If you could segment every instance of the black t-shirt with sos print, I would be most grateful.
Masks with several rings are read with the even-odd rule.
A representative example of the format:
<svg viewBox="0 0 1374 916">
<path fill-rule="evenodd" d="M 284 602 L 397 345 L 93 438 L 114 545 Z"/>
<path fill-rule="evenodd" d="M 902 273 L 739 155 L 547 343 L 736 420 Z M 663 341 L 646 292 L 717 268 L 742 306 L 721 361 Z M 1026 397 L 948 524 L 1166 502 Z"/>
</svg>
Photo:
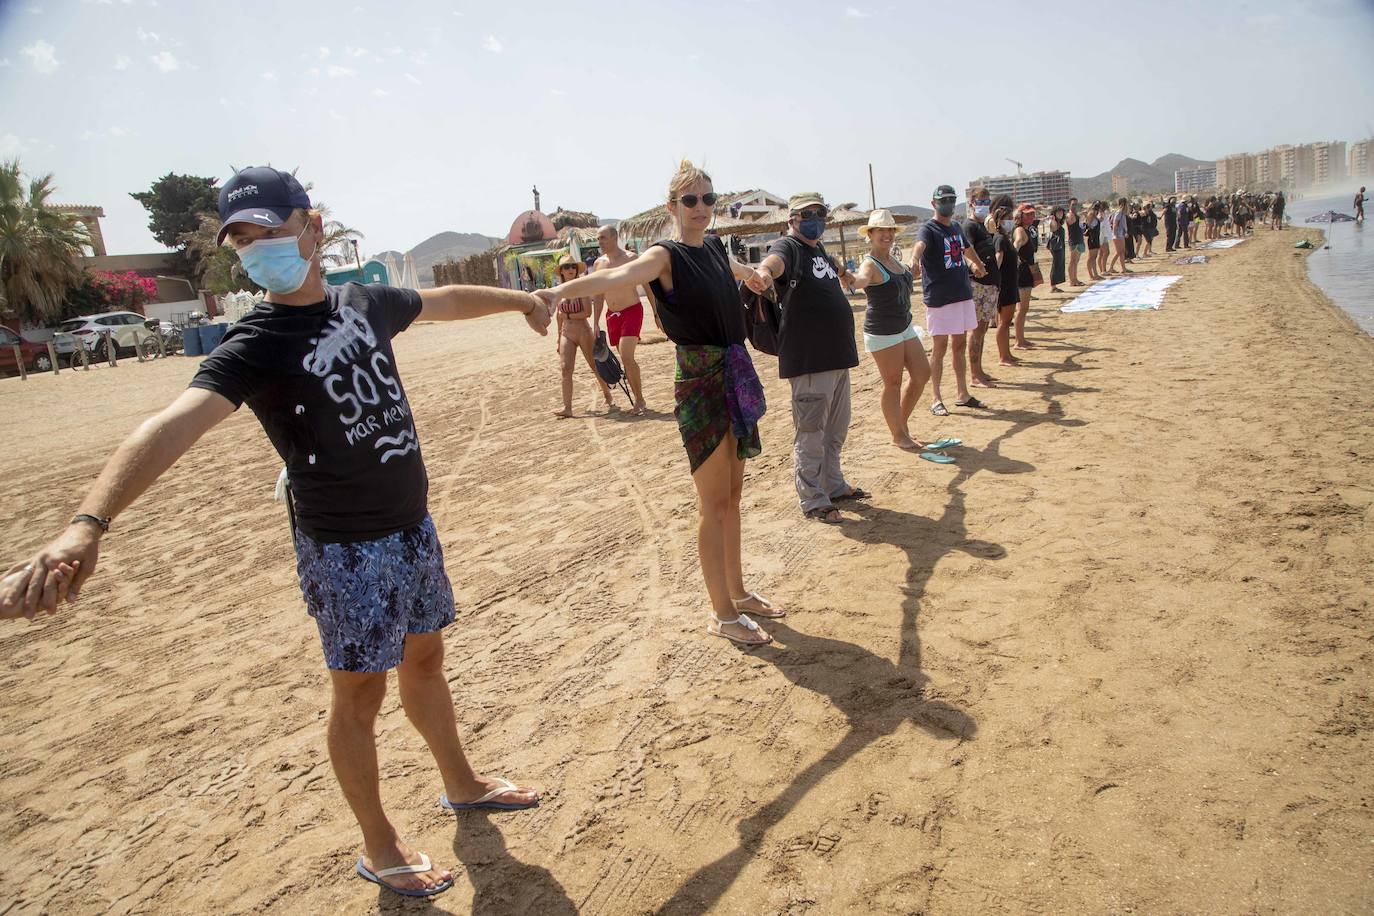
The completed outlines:
<svg viewBox="0 0 1374 916">
<path fill-rule="evenodd" d="M 973 295 L 969 270 L 964 257 L 964 248 L 968 245 L 958 224 L 944 225 L 932 217 L 918 230 L 917 241 L 925 243 L 921 261 L 921 273 L 923 296 L 927 308 L 936 308 L 952 303 L 971 299 Z"/>
<path fill-rule="evenodd" d="M 843 292 L 834 263 L 821 245 L 811 246 L 795 238 L 783 237 L 773 243 L 768 253 L 779 257 L 784 262 L 784 272 L 775 282 L 783 304 L 778 348 L 779 376 L 785 379 L 807 374 L 853 368 L 859 364 L 853 310 Z"/>
<path fill-rule="evenodd" d="M 231 327 L 221 343 L 202 363 L 190 386 L 217 392 L 237 406 L 248 403 L 289 471 L 298 528 L 320 542 L 347 543 L 381 538 L 418 524 L 426 515 L 428 483 L 414 424 L 392 351 L 391 339 L 414 321 L 422 307 L 415 290 L 353 283 L 326 289 L 326 299 L 309 307 L 263 303 Z"/>
</svg>

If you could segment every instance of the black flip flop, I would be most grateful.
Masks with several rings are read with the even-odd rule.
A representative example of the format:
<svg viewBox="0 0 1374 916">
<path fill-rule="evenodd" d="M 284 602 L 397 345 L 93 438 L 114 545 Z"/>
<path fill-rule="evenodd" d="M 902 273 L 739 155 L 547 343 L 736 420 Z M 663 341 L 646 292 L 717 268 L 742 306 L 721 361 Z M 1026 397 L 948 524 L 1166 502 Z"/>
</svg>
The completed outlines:
<svg viewBox="0 0 1374 916">
<path fill-rule="evenodd" d="M 956 406 L 977 409 L 987 409 L 987 405 L 979 400 L 975 397 L 970 397 L 966 402 L 960 402 L 956 401 Z"/>
<path fill-rule="evenodd" d="M 849 500 L 863 500 L 870 499 L 872 494 L 860 488 L 856 487 L 849 493 L 832 497 L 832 502 L 839 502 Z"/>
<path fill-rule="evenodd" d="M 822 506 L 807 510 L 804 514 L 806 518 L 818 521 L 824 524 L 836 525 L 842 523 L 842 518 L 838 516 L 838 510 L 833 506 Z M 838 517 L 832 518 L 829 517 L 832 512 Z"/>
</svg>

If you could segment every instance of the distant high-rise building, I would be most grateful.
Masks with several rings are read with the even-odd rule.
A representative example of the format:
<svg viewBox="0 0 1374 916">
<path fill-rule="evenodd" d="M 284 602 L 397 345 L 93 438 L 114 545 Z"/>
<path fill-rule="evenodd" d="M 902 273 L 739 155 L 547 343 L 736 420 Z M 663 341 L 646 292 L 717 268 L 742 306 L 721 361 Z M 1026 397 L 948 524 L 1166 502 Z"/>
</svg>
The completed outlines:
<svg viewBox="0 0 1374 916">
<path fill-rule="evenodd" d="M 1175 170 L 1174 183 L 1176 193 L 1194 193 L 1217 187 L 1217 169 L 1215 165 L 1185 169 Z"/>
<path fill-rule="evenodd" d="M 1216 161 L 1216 187 L 1232 190 L 1249 187 L 1254 184 L 1255 180 L 1253 158 L 1244 152 L 1230 155 Z"/>
<path fill-rule="evenodd" d="M 1311 144 L 1313 167 L 1312 186 L 1317 187 L 1329 186 L 1344 180 L 1346 167 L 1346 141 L 1322 141 Z"/>
<path fill-rule="evenodd" d="M 1016 175 L 986 176 L 977 179 L 970 183 L 968 190 L 970 197 L 974 187 L 986 187 L 992 195 L 1010 194 L 1015 201 L 1052 206 L 1066 206 L 1072 194 L 1070 174 L 1066 171 L 1039 171 L 1033 173 Z"/>
<path fill-rule="evenodd" d="M 1371 176 L 1371 153 L 1374 153 L 1374 137 L 1350 143 L 1348 157 L 1348 175 L 1352 178 L 1365 178 Z"/>
<path fill-rule="evenodd" d="M 1130 188 L 1130 177 L 1128 176 L 1114 174 L 1111 176 L 1112 190 L 1113 195 L 1123 195 L 1128 193 Z"/>
<path fill-rule="evenodd" d="M 1277 188 L 1280 183 L 1280 157 L 1276 150 L 1268 149 L 1252 156 L 1252 169 L 1254 176 L 1254 183 L 1257 188 L 1270 189 Z"/>
</svg>

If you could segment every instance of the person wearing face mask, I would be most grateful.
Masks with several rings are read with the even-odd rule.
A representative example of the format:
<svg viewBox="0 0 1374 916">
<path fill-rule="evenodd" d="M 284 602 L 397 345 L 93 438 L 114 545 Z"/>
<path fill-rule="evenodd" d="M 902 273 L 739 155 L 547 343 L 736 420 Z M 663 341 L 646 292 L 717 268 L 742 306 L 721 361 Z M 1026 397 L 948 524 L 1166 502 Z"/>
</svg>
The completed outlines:
<svg viewBox="0 0 1374 916">
<path fill-rule="evenodd" d="M 1087 211 L 1085 234 L 1085 241 L 1087 249 L 1087 263 L 1091 281 L 1097 281 L 1103 279 L 1100 270 L 1100 265 L 1103 249 L 1101 242 L 1102 230 L 1100 205 L 1095 201 Z"/>
<path fill-rule="evenodd" d="M 992 200 L 992 210 L 985 222 L 985 228 L 996 235 L 997 269 L 999 276 L 999 290 L 996 341 L 1000 365 L 1014 367 L 1021 361 L 1011 353 L 1010 336 L 1016 308 L 1019 302 L 1018 260 L 1011 240 L 1014 228 L 1013 212 L 1014 202 L 1010 195 L 1003 194 Z"/>
<path fill-rule="evenodd" d="M 789 234 L 775 241 L 756 271 L 759 284 L 777 284 L 783 308 L 778 344 L 779 375 L 791 383 L 794 432 L 794 481 L 804 516 L 832 525 L 843 521 L 835 502 L 868 498 L 869 493 L 846 482 L 839 459 L 851 418 L 850 370 L 859 364 L 853 314 L 840 283 L 853 280 L 846 269 L 837 267 L 820 241 L 826 229 L 828 209 L 820 193 L 804 192 L 789 198 Z"/>
<path fill-rule="evenodd" d="M 1076 287 L 1085 285 L 1079 280 L 1077 271 L 1080 258 L 1085 250 L 1085 235 L 1083 221 L 1078 210 L 1078 198 L 1071 198 L 1068 207 L 1065 218 L 1068 238 L 1068 276 L 1069 284 Z"/>
<path fill-rule="evenodd" d="M 0 617 L 32 616 L 40 605 L 52 614 L 64 596 L 73 601 L 95 569 L 100 539 L 122 512 L 203 435 L 247 402 L 287 467 L 297 567 L 305 603 L 318 628 L 332 689 L 327 747 L 342 792 L 361 828 L 364 853 L 354 865 L 359 875 L 403 896 L 430 896 L 451 888 L 454 876 L 402 841 L 382 808 L 374 722 L 386 694 L 388 669 L 396 669 L 406 712 L 433 752 L 446 793 L 439 798 L 445 808 L 528 808 L 540 802 L 536 790 L 476 774 L 463 754 L 444 668 L 442 629 L 454 619 L 454 601 L 437 534 L 427 509 L 428 479 L 391 339 L 417 320 L 469 319 L 501 312 L 519 312 L 532 330 L 546 335 L 551 311 L 539 298 L 522 292 L 483 287 L 449 286 L 419 291 L 376 285 L 325 286 L 321 271 L 322 220 L 294 175 L 267 167 L 240 170 L 220 189 L 220 242 L 229 241 L 249 276 L 268 291 L 266 300 L 232 326 L 177 400 L 134 432 L 113 454 L 65 531 L 0 584 Z"/>
<path fill-rule="evenodd" d="M 940 389 L 944 356 L 947 350 L 951 352 L 956 382 L 956 406 L 982 409 L 988 406 L 969 393 L 965 378 L 966 334 L 978 325 L 969 272 L 980 277 L 987 273 L 982 259 L 969 245 L 960 226 L 952 222 L 957 194 L 951 185 L 939 185 L 933 193 L 931 202 L 936 214 L 919 229 L 912 256 L 912 269 L 920 276 L 927 313 L 928 330 L 933 340 L 931 362 L 932 414 L 946 417 L 949 412 L 943 402 Z"/>
<path fill-rule="evenodd" d="M 971 383 L 977 387 L 995 388 L 995 379 L 984 371 L 982 359 L 986 334 L 991 324 L 997 317 L 1000 295 L 1000 272 L 995 269 L 997 238 L 984 224 L 991 212 L 991 197 L 987 188 L 975 188 L 970 204 L 970 215 L 962 223 L 965 237 L 987 269 L 983 274 L 974 276 L 972 286 L 977 325 L 968 336 L 968 361 Z"/>
<path fill-rule="evenodd" d="M 1052 211 L 1049 223 L 1046 246 L 1051 253 L 1052 260 L 1050 281 L 1051 285 L 1051 292 L 1063 292 L 1059 285 L 1065 281 L 1065 250 L 1066 246 L 1065 211 L 1063 207 L 1055 207 Z"/>
<path fill-rule="evenodd" d="M 1175 209 L 1176 199 L 1171 196 L 1164 206 L 1164 215 L 1166 242 L 1166 252 L 1171 252 L 1175 250 L 1177 238 L 1178 226 L 1177 213 Z"/>
</svg>

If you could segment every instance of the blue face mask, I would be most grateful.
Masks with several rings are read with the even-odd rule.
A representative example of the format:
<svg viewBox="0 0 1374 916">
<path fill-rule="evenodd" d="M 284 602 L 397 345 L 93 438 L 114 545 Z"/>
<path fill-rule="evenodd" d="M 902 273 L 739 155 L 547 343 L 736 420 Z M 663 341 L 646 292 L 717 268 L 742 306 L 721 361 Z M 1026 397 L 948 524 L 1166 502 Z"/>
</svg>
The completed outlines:
<svg viewBox="0 0 1374 916">
<path fill-rule="evenodd" d="M 974 210 L 975 217 L 980 220 L 986 219 L 990 211 L 990 201 L 985 202 L 979 202 L 975 203 Z"/>
<path fill-rule="evenodd" d="M 816 219 L 804 219 L 799 221 L 798 229 L 801 235 L 812 241 L 818 240 L 823 236 L 826 226 L 826 218 L 818 218 Z"/>
<path fill-rule="evenodd" d="M 255 283 L 273 293 L 286 295 L 298 291 L 304 284 L 312 264 L 311 260 L 299 256 L 298 240 L 307 231 L 303 229 L 300 235 L 293 238 L 271 239 L 259 239 L 238 251 L 238 256 L 244 269 Z"/>
</svg>

